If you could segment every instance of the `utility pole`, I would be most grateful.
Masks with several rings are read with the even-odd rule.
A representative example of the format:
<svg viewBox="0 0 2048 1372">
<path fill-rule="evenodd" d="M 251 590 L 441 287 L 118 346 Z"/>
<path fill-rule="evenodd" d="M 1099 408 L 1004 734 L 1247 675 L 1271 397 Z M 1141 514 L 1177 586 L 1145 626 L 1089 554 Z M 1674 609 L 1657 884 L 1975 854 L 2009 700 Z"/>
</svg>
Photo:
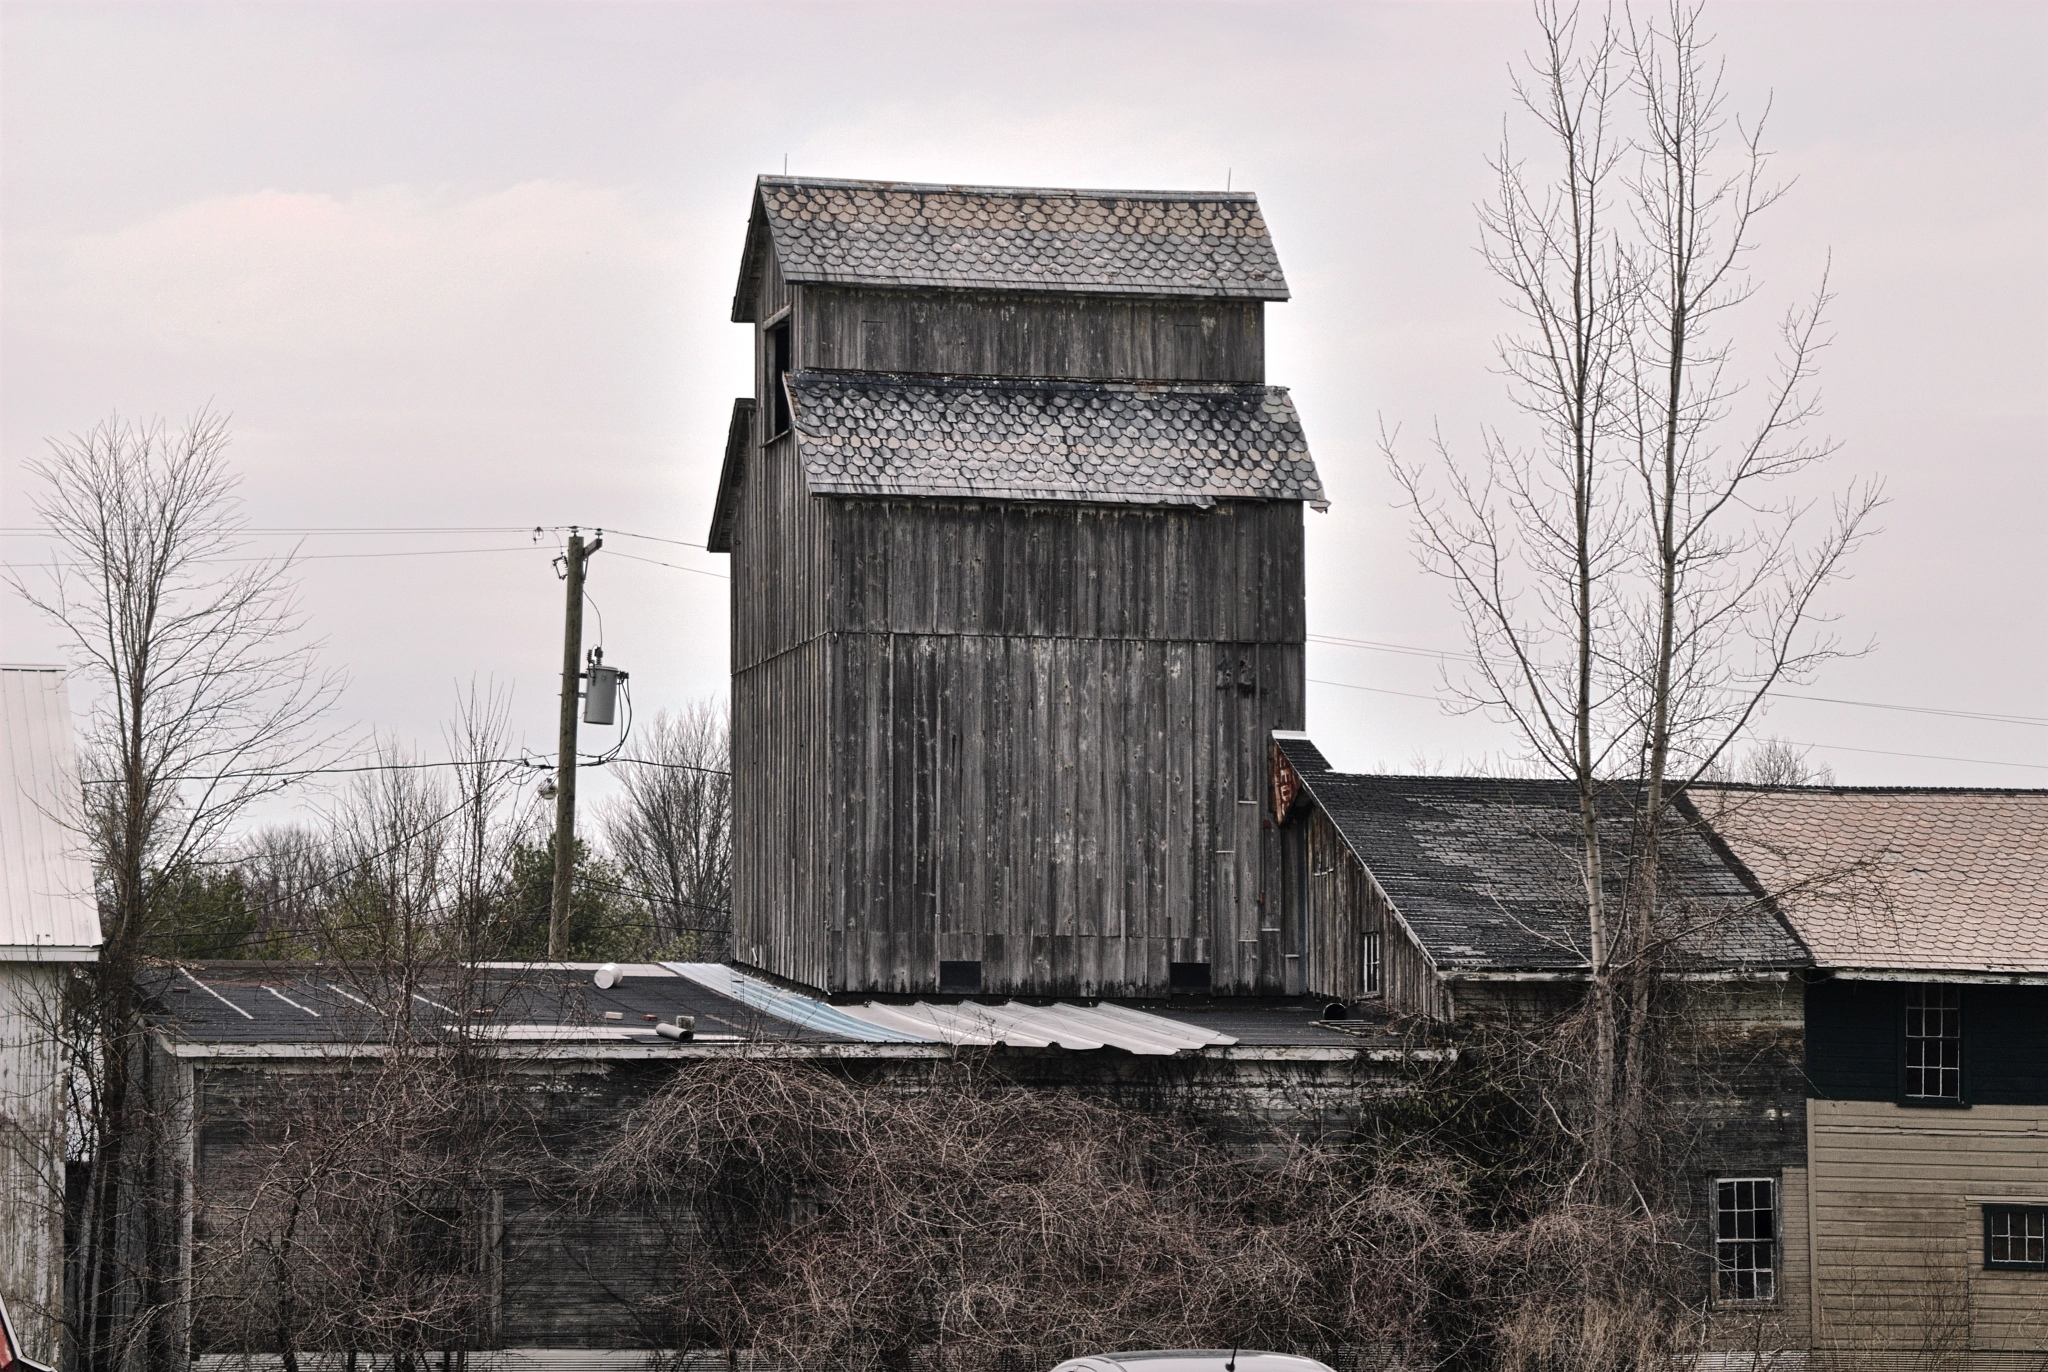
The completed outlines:
<svg viewBox="0 0 2048 1372">
<path fill-rule="evenodd" d="M 588 559 L 602 547 L 601 533 L 586 546 L 579 532 L 572 527 L 565 558 L 566 608 L 559 727 L 559 752 L 556 805 L 555 861 L 548 940 L 548 959 L 559 958 L 569 913 L 574 861 L 576 760 L 585 572 Z"/>
</svg>

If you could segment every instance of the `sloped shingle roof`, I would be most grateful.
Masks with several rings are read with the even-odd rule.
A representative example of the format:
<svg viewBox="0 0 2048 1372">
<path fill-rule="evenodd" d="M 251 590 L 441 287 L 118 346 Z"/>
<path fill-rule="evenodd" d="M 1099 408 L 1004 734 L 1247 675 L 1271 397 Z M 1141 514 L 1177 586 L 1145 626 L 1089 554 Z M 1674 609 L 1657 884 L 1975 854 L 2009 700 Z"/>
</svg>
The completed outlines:
<svg viewBox="0 0 2048 1372">
<path fill-rule="evenodd" d="M 1015 290 L 1285 300 L 1288 289 L 1255 196 L 1251 193 L 1090 190 L 956 186 L 892 182 L 761 177 L 733 314 L 736 323 L 752 320 L 753 292 L 770 243 L 784 275 L 790 281 L 882 286 Z"/>
<path fill-rule="evenodd" d="M 1312 796 L 1375 879 L 1440 971 L 1577 970 L 1587 964 L 1587 917 L 1577 849 L 1577 801 L 1569 782 L 1541 780 L 1365 775 L 1334 772 L 1307 739 L 1277 740 Z M 1695 970 L 1785 969 L 1810 963 L 1806 950 L 1705 834 L 1682 814 L 1666 841 L 1666 878 L 1679 966 Z M 1612 800 L 1607 886 L 1617 894 L 1625 876 L 1620 860 L 1629 823 L 1624 795 Z"/>
<path fill-rule="evenodd" d="M 1697 806 L 1763 888 L 1773 893 L 1822 966 L 1849 969 L 2048 974 L 2048 791 L 1696 787 Z"/>
<path fill-rule="evenodd" d="M 0 667 L 0 959 L 82 955 L 102 942 L 90 869 L 76 828 L 80 796 L 65 672 L 57 667 Z"/>
<path fill-rule="evenodd" d="M 811 491 L 822 494 L 939 496 L 1201 505 L 1224 499 L 1324 500 L 1324 493 L 1290 398 L 1284 388 L 1225 384 L 1148 385 L 1060 381 L 916 379 L 861 373 L 798 373 L 790 379 L 799 450 Z"/>
</svg>

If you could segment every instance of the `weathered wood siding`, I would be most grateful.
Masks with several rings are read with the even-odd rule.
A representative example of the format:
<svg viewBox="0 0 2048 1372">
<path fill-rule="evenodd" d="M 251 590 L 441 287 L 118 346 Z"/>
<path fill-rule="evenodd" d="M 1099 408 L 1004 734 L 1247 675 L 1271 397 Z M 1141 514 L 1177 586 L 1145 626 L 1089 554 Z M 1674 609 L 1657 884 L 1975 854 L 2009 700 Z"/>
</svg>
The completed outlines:
<svg viewBox="0 0 2048 1372">
<path fill-rule="evenodd" d="M 0 1293 L 30 1356 L 55 1364 L 61 1303 L 65 1142 L 62 1060 L 54 1027 L 69 969 L 69 964 L 0 962 Z"/>
<path fill-rule="evenodd" d="M 817 637 L 734 675 L 732 756 L 734 768 L 733 953 L 740 960 L 807 985 L 826 986 L 828 916 L 834 900 L 827 883 L 828 820 L 835 796 L 833 725 L 830 707 L 833 645 Z"/>
<path fill-rule="evenodd" d="M 1452 1005 L 1428 960 L 1403 927 L 1328 816 L 1308 800 L 1284 826 L 1288 841 L 1298 843 L 1302 869 L 1292 881 L 1281 883 L 1288 894 L 1287 924 L 1301 930 L 1304 992 L 1344 1000 L 1358 999 L 1364 992 L 1364 933 L 1381 933 L 1383 1003 L 1396 1014 L 1448 1019 Z"/>
<path fill-rule="evenodd" d="M 1207 962 L 1216 991 L 1287 993 L 1291 941 L 1264 913 L 1270 861 L 1261 822 L 1266 732 L 1297 727 L 1304 710 L 1301 507 L 1290 504 L 1224 505 L 1210 511 L 941 501 L 837 501 L 829 616 L 834 633 L 836 782 L 835 943 L 843 950 L 830 987 L 931 992 L 942 960 L 979 961 L 989 993 L 1148 995 L 1166 990 L 1169 962 Z"/>
<path fill-rule="evenodd" d="M 829 596 L 830 507 L 807 490 L 792 436 L 769 437 L 774 408 L 765 402 L 779 378 L 770 374 L 764 326 L 756 325 L 756 435 L 744 472 L 732 537 L 732 764 L 735 770 L 732 953 L 744 961 L 810 985 L 823 985 L 828 964 L 822 844 L 831 807 L 829 685 L 831 646 L 824 633 Z M 770 321 L 793 297 L 771 255 L 761 283 L 758 317 Z"/>
<path fill-rule="evenodd" d="M 528 1117 L 547 1144 L 530 1162 L 554 1185 L 545 1191 L 516 1184 L 459 1199 L 478 1218 L 488 1309 L 478 1347 L 525 1350 L 674 1349 L 676 1332 L 666 1300 L 693 1282 L 722 1280 L 711 1258 L 712 1241 L 696 1218 L 697 1195 L 594 1197 L 589 1206 L 557 1189 L 618 1140 L 622 1124 L 668 1083 L 700 1066 L 700 1058 L 608 1063 L 579 1059 L 558 1045 L 505 1064 L 494 1105 L 507 1118 Z M 1001 1055 L 978 1068 L 1022 1089 L 1195 1118 L 1243 1138 L 1248 1158 L 1259 1158 L 1270 1144 L 1256 1121 L 1327 1143 L 1370 1129 L 1375 1112 L 1400 1089 L 1400 1065 L 1331 1050 L 1284 1060 L 1190 1056 L 1167 1057 L 1024 1050 Z M 193 1074 L 194 1111 L 139 1139 L 160 1172 L 190 1169 L 199 1270 L 206 1273 L 211 1244 L 231 1245 L 258 1183 L 280 1160 L 288 1129 L 303 1139 L 334 1139 L 348 1126 L 351 1085 L 377 1071 L 374 1061 L 288 1057 L 198 1064 Z M 926 1090 L 955 1072 L 949 1058 L 868 1058 L 816 1064 L 859 1083 L 902 1093 Z M 196 1355 L 234 1351 L 210 1296 L 255 1295 L 201 1281 L 196 1325 L 168 1330 L 153 1367 L 187 1367 Z M 182 1076 L 186 1065 L 153 1048 L 153 1071 Z M 186 1271 L 186 1257 L 157 1249 L 153 1259 L 164 1270 Z M 575 1356 L 559 1356 L 546 1366 L 577 1366 Z M 750 1049 L 735 1043 L 714 1051 L 742 1055 Z M 177 1242 L 175 1230 L 163 1230 L 158 1243 Z M 631 1365 L 623 1356 L 604 1366 Z"/>
<path fill-rule="evenodd" d="M 1278 846 L 1261 825 L 1267 731 L 1301 727 L 1305 686 L 1302 509 L 1297 502 L 1233 502 L 1210 509 L 932 500 L 820 499 L 809 495 L 791 438 L 774 438 L 769 328 L 787 303 L 792 365 L 986 375 L 1261 381 L 1262 305 L 1236 302 L 1095 299 L 786 287 L 771 253 L 756 306 L 757 447 L 746 466 L 733 525 L 734 954 L 742 962 L 819 989 L 935 992 L 941 961 L 980 961 L 985 991 L 1027 994 L 1164 994 L 1172 963 L 1207 963 L 1217 992 L 1299 993 L 1300 935 L 1266 913 Z"/>
<path fill-rule="evenodd" d="M 846 961 L 833 985 L 891 991 L 932 991 L 941 959 L 982 961 L 985 991 L 1033 994 L 1157 994 L 1167 987 L 1169 962 L 1206 962 L 1217 991 L 1283 993 L 1286 965 L 1280 929 L 1262 920 L 1267 865 L 1259 806 L 1264 776 L 1249 762 L 1272 727 L 1292 727 L 1303 711 L 1301 646 L 987 635 L 859 634 L 839 639 L 839 836 L 833 845 Z"/>
<path fill-rule="evenodd" d="M 1983 1105 L 1964 1110 L 1910 1108 L 1880 1102 L 1815 1100 L 1808 1103 L 1810 1171 L 1818 1348 L 1849 1354 L 1880 1351 L 1951 1355 L 1953 1367 L 2039 1365 L 2048 1358 L 2048 1273 L 1985 1269 L 1982 1206 L 1989 1202 L 2048 1203 L 2048 1107 Z M 2025 1352 L 2035 1361 L 1994 1363 L 1989 1355 Z"/>
<path fill-rule="evenodd" d="M 1223 503 L 1211 509 L 919 500 L 836 501 L 829 625 L 834 631 L 948 633 L 1173 641 L 1304 643 L 1302 507 L 1290 502 Z"/>
<path fill-rule="evenodd" d="M 1252 302 L 912 290 L 873 290 L 804 286 L 799 307 L 797 355 L 802 368 L 977 376 L 1202 381 L 1260 383 L 1264 381 L 1263 304 Z"/>
</svg>

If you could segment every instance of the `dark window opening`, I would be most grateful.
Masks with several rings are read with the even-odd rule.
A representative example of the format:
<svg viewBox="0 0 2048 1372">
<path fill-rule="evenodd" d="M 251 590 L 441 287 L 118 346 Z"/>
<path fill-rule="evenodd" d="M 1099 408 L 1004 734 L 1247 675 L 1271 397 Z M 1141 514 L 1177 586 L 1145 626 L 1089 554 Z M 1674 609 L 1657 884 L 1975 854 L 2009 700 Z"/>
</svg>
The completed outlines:
<svg viewBox="0 0 2048 1372">
<path fill-rule="evenodd" d="M 1906 989 L 1905 998 L 1903 1095 L 1908 1099 L 1961 1102 L 1962 1056 L 1961 992 L 1955 986 L 1913 986 Z"/>
<path fill-rule="evenodd" d="M 1211 973 L 1210 964 L 1206 962 L 1171 962 L 1169 966 L 1169 989 L 1174 992 L 1194 993 L 1210 991 L 1211 987 Z"/>
<path fill-rule="evenodd" d="M 1991 1269 L 2048 1271 L 2048 1206 L 1986 1205 L 1984 1209 L 1985 1235 L 1985 1267 Z"/>
<path fill-rule="evenodd" d="M 791 412 L 787 387 L 791 361 L 791 343 L 790 326 L 786 321 L 767 329 L 764 336 L 764 355 L 765 413 L 767 417 L 767 437 L 772 440 L 786 432 L 791 426 Z"/>
<path fill-rule="evenodd" d="M 939 973 L 939 992 L 949 994 L 979 994 L 983 987 L 982 964 L 979 960 L 942 961 Z"/>
<path fill-rule="evenodd" d="M 1716 1180 L 1715 1189 L 1717 1297 L 1723 1301 L 1767 1301 L 1776 1300 L 1775 1276 L 1776 1243 L 1778 1234 L 1776 1181 L 1767 1178 Z"/>
<path fill-rule="evenodd" d="M 1369 997 L 1381 996 L 1384 992 L 1383 982 L 1382 935 L 1380 931 L 1370 931 L 1363 934 L 1362 963 L 1363 995 Z"/>
</svg>

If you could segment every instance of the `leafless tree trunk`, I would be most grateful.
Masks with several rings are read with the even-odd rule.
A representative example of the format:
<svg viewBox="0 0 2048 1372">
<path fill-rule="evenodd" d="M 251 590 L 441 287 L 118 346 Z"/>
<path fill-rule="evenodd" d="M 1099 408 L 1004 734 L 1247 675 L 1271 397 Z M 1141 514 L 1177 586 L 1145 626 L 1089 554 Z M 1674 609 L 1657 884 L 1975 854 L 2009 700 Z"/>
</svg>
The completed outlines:
<svg viewBox="0 0 2048 1372">
<path fill-rule="evenodd" d="M 1546 770 L 1572 781 L 1578 794 L 1580 863 L 1588 918 L 1586 955 L 1594 1032 L 1588 1151 L 1595 1160 L 1609 1156 L 1616 1043 L 1611 974 L 1615 950 L 1602 839 L 1601 789 L 1630 740 L 1614 727 L 1613 643 L 1625 615 L 1619 582 L 1628 565 L 1629 539 L 1616 452 L 1626 414 L 1628 341 L 1638 289 L 1626 242 L 1609 223 L 1625 145 L 1614 129 L 1615 104 L 1624 89 L 1619 39 L 1609 25 L 1582 36 L 1576 11 L 1538 5 L 1543 44 L 1514 84 L 1516 99 L 1558 158 L 1554 173 L 1534 176 L 1506 138 L 1493 161 L 1497 199 L 1481 212 L 1483 252 L 1524 327 L 1497 346 L 1514 404 L 1535 422 L 1533 440 L 1518 447 L 1497 431 L 1485 434 L 1480 464 L 1468 472 L 1438 437 L 1436 466 L 1450 486 L 1447 498 L 1430 491 L 1431 468 L 1400 462 L 1389 439 L 1386 451 L 1415 514 L 1424 562 L 1451 584 L 1473 637 L 1478 677 L 1458 687 L 1467 705 L 1511 721 Z"/>
<path fill-rule="evenodd" d="M 30 468 L 45 483 L 34 507 L 63 550 L 44 578 L 9 575 L 12 588 L 66 631 L 75 661 L 95 687 L 84 753 L 88 828 L 100 885 L 105 944 L 91 980 L 74 1059 L 85 1073 L 90 1184 L 80 1223 L 70 1340 L 82 1368 L 112 1367 L 141 1354 L 129 1336 L 157 1324 L 145 1312 L 183 1299 L 160 1271 L 123 1271 L 120 1255 L 121 1194 L 145 1104 L 133 1073 L 137 1040 L 136 970 L 170 877 L 209 851 L 250 804 L 275 791 L 324 743 L 310 728 L 339 691 L 340 677 L 318 670 L 293 597 L 288 562 L 245 558 L 224 418 L 203 413 L 179 431 L 111 419 L 86 434 L 53 444 L 51 455 Z"/>
<path fill-rule="evenodd" d="M 502 881 L 512 841 L 512 829 L 500 821 L 500 812 L 513 787 L 518 765 L 506 761 L 511 694 L 490 688 L 480 693 L 474 680 L 459 700 L 458 720 L 445 730 L 450 752 L 456 763 L 456 790 L 461 803 L 453 891 L 455 931 L 452 950 L 459 960 L 471 961 L 486 956 L 485 941 L 493 897 Z"/>
<path fill-rule="evenodd" d="M 624 795 L 603 810 L 601 817 L 607 847 L 653 909 L 659 936 L 682 956 L 714 960 L 725 953 L 730 927 L 732 785 L 728 712 L 718 703 L 702 700 L 676 715 L 658 714 L 644 739 L 620 766 Z"/>
<path fill-rule="evenodd" d="M 1729 121 L 1696 6 L 1672 5 L 1661 24 L 1583 26 L 1577 10 L 1545 0 L 1536 9 L 1542 42 L 1515 94 L 1550 153 L 1538 174 L 1505 143 L 1496 160 L 1497 200 L 1482 213 L 1484 253 L 1524 326 L 1499 347 L 1513 400 L 1534 423 L 1523 445 L 1490 431 L 1476 463 L 1462 463 L 1439 437 L 1433 463 L 1403 463 L 1390 437 L 1384 447 L 1415 515 L 1422 560 L 1451 584 L 1469 626 L 1478 669 L 1452 686 L 1466 705 L 1512 723 L 1538 761 L 1579 793 L 1591 1053 L 1584 1080 L 1587 1178 L 1603 1199 L 1635 1191 L 1622 1157 L 1643 1141 L 1656 965 L 1670 943 L 1661 925 L 1660 859 L 1675 797 L 1741 739 L 1771 690 L 1843 653 L 1815 605 L 1867 529 L 1877 490 L 1852 485 L 1816 530 L 1807 505 L 1770 486 L 1825 459 L 1834 445 L 1806 439 L 1827 289 L 1785 317 L 1776 371 L 1746 391 L 1731 374 L 1727 314 L 1755 292 L 1741 270 L 1759 215 L 1776 201 L 1758 129 L 1742 130 L 1732 160 L 1720 143 Z M 1623 105 L 1633 102 L 1642 120 L 1633 139 L 1616 132 Z"/>
</svg>

